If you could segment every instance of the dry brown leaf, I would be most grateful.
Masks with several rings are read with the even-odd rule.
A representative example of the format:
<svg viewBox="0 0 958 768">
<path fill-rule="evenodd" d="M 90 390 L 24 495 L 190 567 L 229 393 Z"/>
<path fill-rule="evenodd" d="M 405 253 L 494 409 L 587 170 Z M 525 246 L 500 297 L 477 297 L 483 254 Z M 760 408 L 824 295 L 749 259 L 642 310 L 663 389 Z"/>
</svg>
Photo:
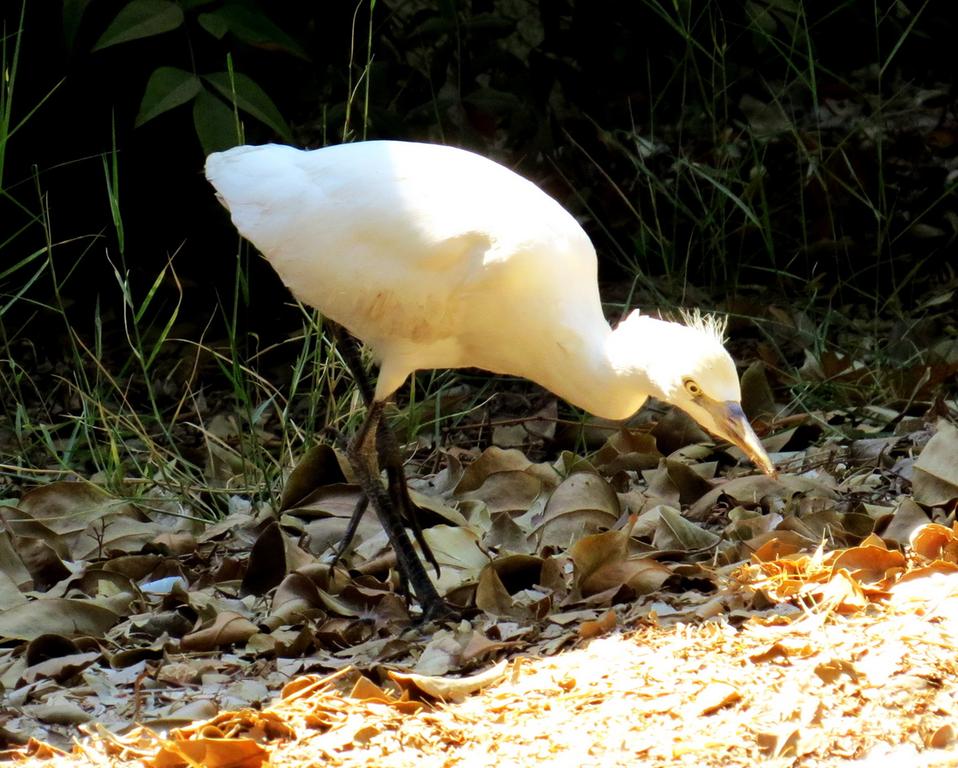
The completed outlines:
<svg viewBox="0 0 958 768">
<path fill-rule="evenodd" d="M 601 566 L 581 582 L 579 586 L 582 595 L 587 597 L 627 585 L 636 595 L 650 594 L 660 588 L 672 575 L 672 571 L 668 566 L 650 558 L 635 558 L 606 563 Z"/>
<path fill-rule="evenodd" d="M 800 736 L 800 729 L 793 724 L 787 723 L 776 729 L 763 732 L 756 734 L 756 742 L 764 753 L 770 757 L 794 756 L 796 754 Z"/>
<path fill-rule="evenodd" d="M 20 603 L 0 613 L 0 637 L 12 639 L 31 640 L 45 634 L 57 634 L 69 637 L 85 635 L 101 637 L 119 621 L 119 614 L 90 600 L 58 598 L 44 598 L 27 603 Z"/>
<path fill-rule="evenodd" d="M 189 634 L 181 638 L 181 648 L 186 651 L 207 651 L 223 646 L 244 642 L 259 631 L 256 625 L 243 616 L 231 611 L 224 611 L 216 616 L 212 624 Z"/>
<path fill-rule="evenodd" d="M 97 651 L 77 652 L 51 658 L 46 658 L 28 667 L 21 676 L 21 680 L 26 683 L 33 683 L 40 679 L 49 679 L 64 683 L 101 658 L 103 653 Z"/>
<path fill-rule="evenodd" d="M 566 548 L 585 535 L 596 532 L 602 528 L 611 528 L 618 519 L 621 513 L 617 496 L 606 480 L 593 472 L 579 471 L 571 474 L 554 490 L 547 503 L 541 519 L 531 535 L 540 548 L 548 545 Z"/>
<path fill-rule="evenodd" d="M 346 478 L 338 455 L 333 448 L 325 444 L 318 444 L 306 453 L 290 474 L 284 487 L 280 504 L 280 512 L 309 504 L 313 493 L 324 486 L 345 483 Z"/>
<path fill-rule="evenodd" d="M 277 521 L 271 521 L 258 537 L 251 550 L 246 573 L 243 578 L 242 587 L 244 592 L 256 595 L 263 595 L 282 581 L 287 571 L 287 562 L 286 553 L 287 539 Z"/>
<path fill-rule="evenodd" d="M 844 675 L 854 682 L 859 681 L 859 674 L 855 667 L 851 662 L 841 659 L 833 659 L 817 664 L 814 669 L 815 674 L 826 684 L 833 684 Z"/>
<path fill-rule="evenodd" d="M 755 537 L 747 542 L 748 547 L 753 549 L 751 557 L 754 562 L 773 561 L 807 550 L 812 542 L 796 532 L 788 530 L 781 530 Z"/>
<path fill-rule="evenodd" d="M 890 551 L 881 546 L 860 546 L 842 551 L 833 562 L 833 569 L 848 569 L 853 577 L 859 581 L 868 582 L 877 582 L 890 577 L 894 577 L 897 573 L 904 569 L 905 563 L 904 555 L 897 551 Z"/>
<path fill-rule="evenodd" d="M 662 506 L 659 512 L 659 519 L 652 542 L 653 546 L 658 550 L 688 552 L 709 549 L 718 543 L 720 536 L 699 526 L 668 507 Z"/>
<path fill-rule="evenodd" d="M 690 713 L 697 715 L 710 715 L 725 707 L 729 706 L 741 700 L 743 694 L 735 687 L 725 682 L 713 682 L 699 692 L 688 707 Z"/>
<path fill-rule="evenodd" d="M 204 768 L 258 768 L 266 763 L 268 755 L 267 750 L 252 739 L 201 738 L 185 740 L 161 739 L 162 748 L 148 764 L 153 768 L 179 768 L 179 766 L 204 766 Z"/>
<path fill-rule="evenodd" d="M 542 581 L 543 559 L 530 555 L 513 555 L 497 558 L 485 566 L 480 574 L 475 596 L 476 606 L 492 616 L 529 618 L 529 610 L 527 606 L 517 605 L 513 598 L 514 594 L 533 588 Z"/>
<path fill-rule="evenodd" d="M 599 636 L 607 633 L 614 629 L 618 622 L 618 616 L 614 610 L 608 610 L 597 620 L 591 620 L 583 621 L 579 626 L 578 634 L 581 638 L 587 639 Z"/>
<path fill-rule="evenodd" d="M 882 538 L 898 546 L 903 547 L 910 542 L 912 534 L 920 527 L 930 522 L 928 515 L 912 498 L 904 497 L 899 500 L 888 524 L 882 532 Z"/>
<path fill-rule="evenodd" d="M 610 475 L 620 471 L 632 471 L 656 468 L 663 457 L 656 446 L 655 439 L 650 433 L 636 430 L 620 429 L 609 437 L 593 458 L 594 465 L 605 474 Z"/>
<path fill-rule="evenodd" d="M 748 366 L 741 376 L 742 408 L 750 418 L 761 417 L 767 418 L 775 416 L 781 409 L 777 406 L 766 374 L 765 365 L 761 360 L 757 360 Z"/>
<path fill-rule="evenodd" d="M 578 586 L 604 564 L 623 561 L 628 555 L 630 535 L 628 530 L 614 530 L 585 536 L 574 542 L 568 550 L 568 554 L 575 566 L 575 581 Z"/>
<path fill-rule="evenodd" d="M 937 749 L 943 749 L 953 743 L 956 737 L 955 728 L 950 724 L 946 724 L 939 727 L 930 733 L 925 738 L 925 742 L 926 746 Z"/>
<path fill-rule="evenodd" d="M 916 529 L 912 534 L 910 544 L 912 552 L 927 561 L 943 561 L 951 563 L 958 563 L 958 523 L 951 528 L 935 523 L 930 523 Z"/>
<path fill-rule="evenodd" d="M 497 683 L 505 678 L 508 664 L 507 660 L 503 660 L 493 667 L 478 674 L 466 677 L 458 678 L 437 677 L 389 671 L 389 677 L 403 688 L 407 689 L 412 686 L 428 696 L 445 701 L 460 701 L 468 695 Z"/>
<path fill-rule="evenodd" d="M 478 459 L 470 464 L 464 471 L 455 489 L 455 495 L 461 495 L 477 489 L 492 475 L 499 472 L 518 471 L 523 471 L 529 468 L 532 464 L 529 460 L 521 451 L 514 449 L 502 449 L 492 446 L 482 453 Z"/>
<path fill-rule="evenodd" d="M 958 463 L 955 459 L 958 454 L 958 428 L 943 419 L 937 423 L 937 432 L 924 447 L 914 466 L 914 472 L 912 480 L 914 497 L 917 502 L 926 506 L 939 506 L 958 498 Z"/>
<path fill-rule="evenodd" d="M 786 499 L 798 496 L 811 499 L 834 499 L 838 496 L 828 483 L 810 478 L 781 474 L 777 478 L 755 475 L 739 477 L 720 484 L 693 504 L 687 512 L 687 517 L 692 520 L 705 519 L 723 495 L 730 497 L 740 504 L 755 506 L 765 497 Z"/>
<path fill-rule="evenodd" d="M 374 701 L 382 703 L 390 703 L 395 700 L 395 697 L 387 693 L 381 688 L 364 675 L 360 675 L 354 684 L 349 694 L 350 697 L 364 701 Z"/>
<path fill-rule="evenodd" d="M 489 476 L 479 488 L 456 496 L 462 500 L 478 500 L 484 502 L 491 514 L 506 512 L 526 512 L 542 491 L 543 485 L 542 480 L 534 474 L 523 470 L 497 472 Z"/>
</svg>

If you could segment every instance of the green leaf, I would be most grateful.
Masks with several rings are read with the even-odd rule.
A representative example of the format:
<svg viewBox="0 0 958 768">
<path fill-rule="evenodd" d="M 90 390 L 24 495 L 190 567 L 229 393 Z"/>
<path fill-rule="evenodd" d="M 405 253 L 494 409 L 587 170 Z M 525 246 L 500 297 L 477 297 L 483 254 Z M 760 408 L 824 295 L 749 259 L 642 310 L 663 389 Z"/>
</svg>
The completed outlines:
<svg viewBox="0 0 958 768">
<path fill-rule="evenodd" d="M 230 4 L 202 16 L 208 17 L 205 22 L 201 19 L 201 24 L 215 36 L 222 37 L 213 31 L 225 27 L 241 41 L 253 46 L 269 49 L 281 49 L 304 60 L 309 60 L 309 56 L 299 43 L 286 33 L 265 15 L 253 7 Z"/>
<path fill-rule="evenodd" d="M 292 135 L 289 127 L 282 115 L 269 97 L 257 83 L 247 76 L 237 72 L 232 73 L 232 79 L 229 72 L 225 71 L 203 75 L 204 79 L 223 95 L 227 101 L 267 125 L 286 141 L 292 142 Z"/>
<path fill-rule="evenodd" d="M 68 50 L 72 50 L 74 46 L 77 33 L 84 13 L 91 0 L 64 0 L 62 10 L 62 24 L 64 40 Z"/>
<path fill-rule="evenodd" d="M 181 7 L 168 0 L 131 0 L 117 15 L 97 42 L 93 49 L 94 51 L 125 42 L 161 34 L 177 28 L 184 22 L 184 15 Z"/>
<path fill-rule="evenodd" d="M 229 31 L 228 25 L 221 15 L 216 13 L 203 13 L 198 16 L 198 23 L 216 39 L 222 39 Z"/>
<path fill-rule="evenodd" d="M 242 143 L 242 137 L 238 135 L 238 128 L 234 112 L 220 99 L 205 89 L 201 89 L 195 98 L 193 105 L 193 117 L 195 130 L 206 155 L 216 151 L 220 151 Z"/>
<path fill-rule="evenodd" d="M 199 78 L 192 73 L 175 67 L 158 67 L 151 75 L 147 83 L 135 122 L 136 128 L 163 113 L 190 101 L 199 93 L 202 87 Z"/>
</svg>

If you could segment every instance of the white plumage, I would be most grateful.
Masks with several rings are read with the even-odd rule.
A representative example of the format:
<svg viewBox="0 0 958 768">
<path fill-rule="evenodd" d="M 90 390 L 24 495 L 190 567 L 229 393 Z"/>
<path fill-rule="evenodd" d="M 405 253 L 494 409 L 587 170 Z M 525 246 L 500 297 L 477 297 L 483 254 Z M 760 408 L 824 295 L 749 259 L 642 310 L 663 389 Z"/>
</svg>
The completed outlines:
<svg viewBox="0 0 958 768">
<path fill-rule="evenodd" d="M 205 169 L 238 230 L 263 253 L 295 296 L 342 325 L 372 348 L 381 365 L 375 400 L 385 400 L 415 369 L 473 366 L 531 379 L 592 414 L 614 419 L 627 418 L 651 395 L 680 407 L 710 431 L 739 445 L 767 473 L 775 470 L 741 410 L 738 376 L 714 323 L 673 324 L 634 312 L 613 331 L 604 318 L 598 291 L 596 254 L 588 236 L 569 213 L 532 183 L 504 167 L 471 152 L 439 145 L 373 140 L 307 152 L 283 146 L 239 147 L 209 156 Z"/>
</svg>

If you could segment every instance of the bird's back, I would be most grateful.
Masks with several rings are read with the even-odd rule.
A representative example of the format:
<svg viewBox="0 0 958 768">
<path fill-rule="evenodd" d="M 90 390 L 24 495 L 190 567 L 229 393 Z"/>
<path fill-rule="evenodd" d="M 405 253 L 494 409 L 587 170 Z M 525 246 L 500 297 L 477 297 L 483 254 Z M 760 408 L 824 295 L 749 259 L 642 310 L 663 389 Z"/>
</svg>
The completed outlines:
<svg viewBox="0 0 958 768">
<path fill-rule="evenodd" d="M 417 368 L 475 366 L 532 377 L 528 368 L 549 365 L 549 360 L 534 361 L 514 343 L 521 335 L 563 337 L 562 326 L 603 323 L 597 288 L 595 252 L 587 236 L 567 211 L 532 183 L 480 155 L 441 145 L 377 141 L 335 146 L 308 152 L 282 146 L 240 147 L 208 157 L 206 172 L 240 232 L 260 249 L 296 297 L 322 311 L 368 343 L 401 377 Z"/>
</svg>

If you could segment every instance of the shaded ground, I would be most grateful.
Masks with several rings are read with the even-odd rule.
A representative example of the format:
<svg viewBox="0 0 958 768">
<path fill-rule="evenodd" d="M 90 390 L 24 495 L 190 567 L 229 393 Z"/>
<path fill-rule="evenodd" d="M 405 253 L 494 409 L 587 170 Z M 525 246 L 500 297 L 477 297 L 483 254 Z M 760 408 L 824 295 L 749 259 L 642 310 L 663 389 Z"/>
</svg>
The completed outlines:
<svg viewBox="0 0 958 768">
<path fill-rule="evenodd" d="M 757 477 L 674 413 L 612 433 L 588 458 L 564 451 L 555 462 L 531 462 L 527 444 L 557 428 L 554 401 L 533 418 L 493 427 L 493 447 L 447 452 L 438 471 L 411 478 L 412 496 L 423 509 L 424 533 L 443 568 L 437 589 L 464 610 L 462 622 L 409 630 L 416 613 L 399 595 L 386 536 L 372 519 L 364 522 L 342 567 L 329 565 L 359 493 L 328 446 L 312 451 L 288 479 L 279 509 L 233 497 L 226 518 L 208 524 L 188 516 L 160 488 L 133 499 L 116 498 L 87 482 L 58 481 L 29 490 L 0 508 L 0 686 L 0 733 L 11 759 L 53 765 L 241 766 L 330 764 L 531 765 L 560 753 L 581 764 L 716 765 L 835 765 L 863 759 L 946 766 L 954 761 L 956 627 L 958 623 L 958 432 L 949 419 L 956 404 L 937 397 L 919 418 L 891 408 L 800 412 L 756 423 L 781 474 Z M 862 382 L 862 369 L 848 360 L 824 357 L 809 364 L 806 377 L 823 367 L 830 381 Z M 744 375 L 745 398 L 754 414 L 774 407 L 760 367 Z M 925 367 L 924 385 L 955 364 Z"/>
</svg>

